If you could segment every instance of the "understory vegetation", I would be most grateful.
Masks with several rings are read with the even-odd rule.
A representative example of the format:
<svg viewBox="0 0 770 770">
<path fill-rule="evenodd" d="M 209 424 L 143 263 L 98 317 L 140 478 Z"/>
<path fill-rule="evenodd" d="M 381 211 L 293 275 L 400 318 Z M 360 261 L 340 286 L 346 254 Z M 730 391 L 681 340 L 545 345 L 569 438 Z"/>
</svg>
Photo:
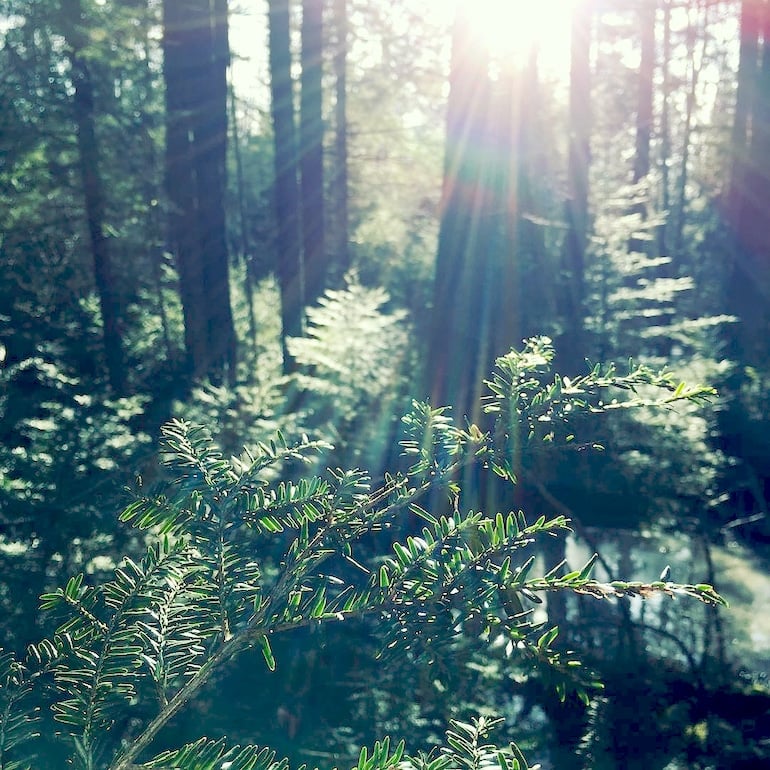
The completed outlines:
<svg viewBox="0 0 770 770">
<path fill-rule="evenodd" d="M 537 617 L 536 606 L 567 593 L 613 604 L 633 598 L 690 596 L 710 607 L 725 603 L 709 583 L 679 584 L 664 576 L 649 582 L 593 579 L 596 553 L 578 570 L 566 571 L 563 564 L 535 567 L 544 537 L 564 538 L 571 528 L 565 516 L 528 518 L 522 511 L 466 510 L 460 503 L 473 498 L 506 500 L 527 475 L 522 458 L 578 442 L 571 423 L 616 409 L 665 408 L 680 401 L 696 403 L 712 395 L 711 389 L 677 382 L 671 374 L 637 366 L 622 374 L 599 365 L 572 380 L 552 373 L 553 348 L 544 337 L 498 360 L 483 410 L 492 418 L 491 430 L 455 427 L 444 409 L 417 402 L 403 420 L 402 461 L 376 486 L 362 469 L 313 469 L 332 447 L 304 436 L 291 443 L 280 433 L 226 459 L 206 428 L 177 420 L 162 427 L 163 478 L 151 485 L 140 483 L 119 518 L 146 541 L 142 559 L 123 558 L 109 581 L 92 582 L 81 571 L 59 588 L 41 595 L 41 608 L 57 625 L 51 636 L 30 646 L 21 658 L 6 650 L 1 657 L 0 759 L 5 769 L 71 765 L 82 768 L 278 768 L 288 766 L 272 749 L 203 738 L 147 759 L 147 752 L 174 717 L 231 665 L 262 666 L 272 673 L 283 655 L 274 652 L 275 639 L 305 631 L 294 654 L 308 658 L 334 641 L 323 636 L 324 626 L 355 624 L 376 639 L 378 667 L 396 667 L 415 687 L 427 672 L 436 688 L 453 668 L 471 666 L 478 648 L 489 648 L 488 660 L 533 673 L 561 706 L 574 697 L 586 710 L 601 682 L 559 638 L 560 629 Z M 483 715 L 471 722 L 452 721 L 444 746 L 406 758 L 404 744 L 386 738 L 360 751 L 357 768 L 498 766 L 503 770 L 529 767 L 517 745 L 496 748 L 482 741 L 498 720 Z M 423 525 L 399 541 L 406 517 Z M 283 716 L 289 734 L 293 714 Z"/>
</svg>

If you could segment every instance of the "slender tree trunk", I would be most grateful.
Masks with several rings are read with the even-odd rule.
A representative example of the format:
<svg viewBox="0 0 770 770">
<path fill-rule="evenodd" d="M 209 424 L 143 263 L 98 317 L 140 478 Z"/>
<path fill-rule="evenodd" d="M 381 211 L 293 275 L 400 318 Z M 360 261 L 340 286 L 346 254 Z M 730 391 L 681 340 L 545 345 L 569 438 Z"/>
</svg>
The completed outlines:
<svg viewBox="0 0 770 770">
<path fill-rule="evenodd" d="M 760 27 L 762 19 L 762 10 L 765 0 L 742 0 L 740 26 L 740 47 L 735 112 L 731 140 L 731 162 L 729 186 L 725 205 L 728 218 L 736 231 L 740 231 L 746 195 L 751 119 L 758 96 L 757 91 L 760 48 Z"/>
<path fill-rule="evenodd" d="M 593 0 L 585 0 L 574 5 L 571 28 L 569 112 L 568 197 L 565 205 L 567 226 L 564 257 L 567 288 L 564 311 L 567 330 L 559 344 L 560 356 L 567 370 L 576 372 L 587 351 L 584 336 L 584 311 L 585 291 L 584 284 L 586 244 L 589 224 L 589 183 L 591 119 L 591 87 L 590 58 Z"/>
<path fill-rule="evenodd" d="M 549 249 L 546 243 L 546 229 L 540 221 L 548 216 L 551 198 L 543 182 L 550 171 L 548 156 L 542 138 L 544 104 L 539 74 L 538 50 L 533 46 L 525 70 L 516 76 L 511 85 L 512 106 L 509 118 L 509 148 L 507 152 L 511 164 L 506 205 L 502 207 L 510 230 L 507 239 L 508 258 L 513 260 L 513 269 L 505 271 L 509 286 L 503 289 L 503 297 L 512 297 L 512 302 L 503 301 L 503 308 L 512 315 L 502 318 L 501 330 L 510 327 L 512 333 L 503 333 L 498 344 L 506 352 L 513 345 L 519 345 L 522 338 L 540 334 L 551 325 L 559 309 L 560 288 L 546 269 L 528 269 L 524 279 L 522 267 L 526 265 L 543 266 L 549 262 Z M 582 328 L 582 314 L 578 313 L 578 329 Z M 578 348 L 580 357 L 586 353 L 582 348 Z"/>
<path fill-rule="evenodd" d="M 324 217 L 323 138 L 324 133 L 322 88 L 323 80 L 323 20 L 324 0 L 303 0 L 303 8 L 301 32 L 301 54 L 300 165 L 303 248 L 303 260 L 305 276 L 305 304 L 313 301 L 324 291 L 327 275 Z"/>
<path fill-rule="evenodd" d="M 147 174 L 143 180 L 144 203 L 147 208 L 148 234 L 152 275 L 167 362 L 174 360 L 174 350 L 172 346 L 167 309 L 164 296 L 163 263 L 164 240 L 163 233 L 162 209 L 157 203 L 161 196 L 157 180 L 154 174 Z M 148 0 L 142 6 L 145 17 L 142 21 L 144 27 L 143 46 L 144 59 L 142 71 L 143 91 L 144 98 L 149 102 L 156 85 L 151 66 L 153 44 L 150 38 L 150 30 L 153 13 Z M 157 125 L 157 121 L 150 112 L 146 111 L 142 113 L 142 131 L 148 169 L 157 169 L 159 160 L 153 130 Z"/>
<path fill-rule="evenodd" d="M 347 108 L 347 63 L 348 33 L 347 0 L 334 0 L 334 19 L 336 34 L 336 46 L 334 56 L 335 96 L 335 166 L 333 182 L 334 219 L 335 225 L 334 253 L 335 271 L 340 276 L 350 268 L 349 235 L 348 187 Z"/>
<path fill-rule="evenodd" d="M 638 183 L 650 173 L 650 150 L 653 122 L 653 90 L 655 63 L 655 28 L 657 5 L 657 0 L 642 0 L 639 12 L 639 19 L 641 35 L 641 52 L 637 98 L 636 130 L 635 151 L 633 173 L 633 182 Z"/>
<path fill-rule="evenodd" d="M 104 352 L 108 379 L 112 391 L 119 396 L 126 394 L 127 382 L 120 314 L 120 299 L 116 284 L 109 240 L 105 232 L 105 198 L 104 185 L 100 170 L 99 152 L 95 121 L 94 87 L 89 63 L 82 53 L 87 43 L 82 27 L 82 8 L 80 0 L 64 0 L 63 9 L 66 13 L 68 28 L 65 36 L 70 47 L 70 62 L 73 87 L 73 113 L 76 126 L 79 170 L 83 189 L 85 213 L 93 260 L 95 281 L 102 319 Z"/>
<path fill-rule="evenodd" d="M 641 0 L 638 13 L 641 38 L 641 51 L 637 93 L 635 145 L 632 179 L 635 186 L 641 183 L 649 174 L 651 166 L 650 161 L 650 152 L 653 122 L 653 91 L 655 64 L 655 31 L 658 0 Z M 647 252 L 647 242 L 639 238 L 632 237 L 629 242 L 629 250 L 633 252 Z M 638 202 L 630 210 L 645 219 L 647 214 L 648 202 Z M 641 192 L 637 190 L 635 194 L 639 196 Z"/>
<path fill-rule="evenodd" d="M 237 103 L 234 89 L 230 83 L 230 95 L 232 130 L 233 152 L 235 160 L 236 174 L 237 195 L 239 214 L 240 251 L 244 269 L 244 291 L 246 295 L 249 321 L 250 344 L 255 363 L 257 356 L 257 326 L 254 302 L 254 291 L 251 262 L 253 257 L 248 227 L 244 175 L 237 112 Z"/>
<path fill-rule="evenodd" d="M 290 20 L 289 0 L 269 0 L 269 49 L 271 92 L 271 111 L 274 135 L 275 193 L 277 236 L 277 272 L 281 296 L 282 338 L 285 372 L 294 370 L 294 362 L 288 351 L 286 338 L 301 335 L 304 298 L 303 271 L 300 236 L 300 213 L 292 80 L 291 73 Z"/>
<path fill-rule="evenodd" d="M 671 97 L 671 8 L 672 0 L 664 0 L 664 12 L 661 69 L 662 73 L 662 94 L 660 126 L 661 151 L 660 156 L 661 190 L 661 206 L 664 219 L 658 230 L 658 252 L 663 255 L 667 255 L 667 230 L 671 207 L 670 190 L 669 162 L 671 155 L 670 105 Z"/>
<path fill-rule="evenodd" d="M 770 163 L 770 2 L 765 0 L 761 12 L 759 28 L 762 39 L 761 55 L 759 61 L 759 67 L 756 73 L 756 85 L 754 94 L 753 115 L 748 147 L 750 166 L 765 184 L 761 189 L 762 194 L 760 198 L 763 205 L 767 205 L 768 199 L 767 192 L 770 185 L 768 181 L 768 167 Z"/>
<path fill-rule="evenodd" d="M 687 42 L 690 78 L 685 110 L 685 119 L 683 131 L 681 163 L 677 191 L 675 230 L 673 240 L 673 252 L 676 263 L 681 263 L 683 234 L 686 217 L 688 173 L 692 139 L 693 123 L 696 105 L 697 91 L 702 67 L 705 59 L 707 41 L 706 34 L 702 36 L 702 47 L 699 59 L 696 55 L 696 40 L 698 27 L 691 20 L 688 25 L 687 34 L 688 38 Z M 707 22 L 708 6 L 704 4 L 704 13 L 706 17 L 701 28 L 707 30 Z"/>
</svg>

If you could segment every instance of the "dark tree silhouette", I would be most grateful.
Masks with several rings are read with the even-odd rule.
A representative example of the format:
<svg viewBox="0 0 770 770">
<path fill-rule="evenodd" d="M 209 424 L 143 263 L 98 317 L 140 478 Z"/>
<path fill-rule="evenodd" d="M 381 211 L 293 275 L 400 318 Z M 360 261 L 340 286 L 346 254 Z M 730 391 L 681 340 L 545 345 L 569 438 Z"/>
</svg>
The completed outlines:
<svg viewBox="0 0 770 770">
<path fill-rule="evenodd" d="M 349 246 L 348 167 L 347 83 L 348 21 L 347 0 L 334 0 L 333 11 L 334 27 L 336 36 L 333 63 L 335 82 L 335 100 L 334 169 L 332 183 L 333 214 L 334 218 L 333 255 L 334 265 L 338 273 L 344 273 L 350 266 Z"/>
<path fill-rule="evenodd" d="M 585 254 L 589 223 L 589 185 L 591 117 L 591 64 L 590 59 L 593 0 L 585 0 L 575 5 L 571 22 L 569 98 L 569 138 L 567 180 L 567 198 L 565 206 L 567 229 L 564 245 L 564 259 L 565 287 L 563 303 L 566 322 L 564 334 L 559 349 L 567 367 L 576 371 L 575 364 L 581 361 L 586 349 L 583 331 L 585 291 Z"/>
<path fill-rule="evenodd" d="M 164 75 L 166 83 L 166 185 L 169 203 L 169 236 L 179 272 L 189 370 L 196 377 L 211 376 L 216 380 L 235 374 L 236 342 L 229 296 L 229 263 L 226 238 L 225 205 L 227 130 L 227 68 L 229 61 L 226 2 L 164 0 Z"/>
<path fill-rule="evenodd" d="M 120 298 L 116 283 L 110 244 L 105 228 L 105 190 L 100 168 L 100 156 L 95 123 L 95 102 L 94 85 L 88 60 L 83 51 L 88 42 L 82 23 L 82 8 L 80 0 L 63 0 L 63 7 L 73 88 L 72 106 L 76 130 L 78 153 L 78 168 L 82 185 L 85 213 L 94 267 L 94 276 L 102 319 L 104 352 L 109 384 L 115 395 L 125 395 L 127 384 L 123 340 L 120 317 Z"/>
<path fill-rule="evenodd" d="M 480 417 L 478 405 L 485 375 L 496 358 L 518 339 L 519 311 L 515 297 L 518 291 L 516 268 L 510 245 L 516 213 L 508 209 L 515 204 L 514 185 L 516 164 L 510 78 L 503 78 L 494 88 L 488 74 L 489 61 L 475 45 L 466 20 L 459 16 L 454 27 L 441 218 L 437 258 L 428 370 L 432 402 L 452 405 L 459 420 L 465 415 L 475 422 Z"/>
<path fill-rule="evenodd" d="M 300 164 L 303 259 L 305 278 L 305 304 L 311 302 L 322 293 L 325 286 L 327 273 L 324 216 L 324 196 L 323 141 L 324 133 L 323 110 L 323 55 L 324 31 L 323 18 L 324 0 L 303 0 L 302 11 L 301 42 Z"/>
<path fill-rule="evenodd" d="M 274 137 L 275 188 L 277 264 L 276 269 L 280 288 L 284 370 L 291 371 L 294 365 L 286 344 L 286 338 L 301 334 L 304 292 L 300 229 L 300 206 L 297 167 L 296 138 L 291 70 L 290 11 L 289 0 L 269 0 L 269 50 L 271 97 L 271 109 Z"/>
</svg>

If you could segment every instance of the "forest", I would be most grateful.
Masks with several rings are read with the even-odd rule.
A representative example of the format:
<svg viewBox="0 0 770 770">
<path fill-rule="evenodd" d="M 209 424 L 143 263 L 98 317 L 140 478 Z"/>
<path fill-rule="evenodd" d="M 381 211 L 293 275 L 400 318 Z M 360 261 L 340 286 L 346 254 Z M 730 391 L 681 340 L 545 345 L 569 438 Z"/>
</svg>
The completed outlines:
<svg viewBox="0 0 770 770">
<path fill-rule="evenodd" d="M 570 770 L 719 770 L 770 765 L 770 0 L 0 0 L 0 770 L 286 770 L 290 768 Z"/>
</svg>

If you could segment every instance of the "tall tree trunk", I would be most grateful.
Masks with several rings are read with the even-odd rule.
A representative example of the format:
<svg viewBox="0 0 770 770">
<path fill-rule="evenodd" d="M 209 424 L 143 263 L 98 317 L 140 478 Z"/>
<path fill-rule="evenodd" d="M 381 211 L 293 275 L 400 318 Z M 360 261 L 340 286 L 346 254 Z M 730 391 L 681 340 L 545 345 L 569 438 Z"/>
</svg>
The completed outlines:
<svg viewBox="0 0 770 770">
<path fill-rule="evenodd" d="M 484 198 L 489 194 L 485 177 L 488 170 L 482 156 L 487 128 L 490 96 L 487 62 L 483 60 L 469 38 L 467 23 L 459 16 L 454 27 L 447 120 L 444 176 L 428 366 L 429 388 L 433 404 L 453 406 L 458 419 L 475 416 L 484 378 L 488 373 L 488 364 L 494 357 L 490 349 L 490 329 L 492 308 L 488 298 L 491 282 L 499 281 L 500 276 L 489 275 L 488 250 L 484 241 L 488 231 L 484 220 L 488 207 Z"/>
<path fill-rule="evenodd" d="M 741 324 L 735 330 L 737 359 L 753 366 L 762 366 L 766 360 L 768 332 L 770 328 L 770 260 L 770 234 L 766 225 L 770 214 L 770 2 L 755 5 L 745 20 L 756 25 L 757 37 L 761 42 L 758 52 L 758 61 L 746 61 L 745 79 L 753 71 L 754 84 L 745 83 L 746 91 L 744 97 L 750 106 L 748 116 L 738 112 L 735 119 L 746 123 L 735 130 L 745 134 L 745 150 L 736 147 L 731 198 L 732 222 L 741 247 L 736 253 L 733 274 L 730 286 L 729 309 L 741 319 Z M 753 47 L 748 42 L 743 52 L 751 57 Z M 753 31 L 746 29 L 746 36 L 753 40 Z"/>
<path fill-rule="evenodd" d="M 347 110 L 347 66 L 348 32 L 347 0 L 334 0 L 334 22 L 336 34 L 336 45 L 334 55 L 335 95 L 335 135 L 334 140 L 335 158 L 333 184 L 334 218 L 334 264 L 335 272 L 341 275 L 350 268 L 349 239 L 348 185 Z"/>
<path fill-rule="evenodd" d="M 300 213 L 292 80 L 291 73 L 290 18 L 289 0 L 269 0 L 269 52 L 271 91 L 271 110 L 274 136 L 275 196 L 277 235 L 277 272 L 281 296 L 282 340 L 285 372 L 294 370 L 294 362 L 288 351 L 286 339 L 301 334 L 304 293 L 300 230 Z"/>
<path fill-rule="evenodd" d="M 197 373 L 197 362 L 204 358 L 206 347 L 205 297 L 202 277 L 203 273 L 201 245 L 198 238 L 193 150 L 191 139 L 194 129 L 193 113 L 201 75 L 198 56 L 200 52 L 202 31 L 199 12 L 194 22 L 188 15 L 186 4 L 176 0 L 163 0 L 163 43 L 166 108 L 166 158 L 165 183 L 169 209 L 169 232 L 170 250 L 174 255 L 179 277 L 180 297 L 183 311 L 185 346 L 190 373 Z"/>
<path fill-rule="evenodd" d="M 770 161 L 770 2 L 764 1 L 760 21 L 760 32 L 762 39 L 762 47 L 758 70 L 756 74 L 756 84 L 749 142 L 749 163 L 763 184 L 759 198 L 762 202 L 763 207 L 767 205 L 769 198 L 770 181 L 768 181 Z M 769 242 L 764 238 L 763 246 Z M 766 235 L 766 228 L 763 228 L 763 235 Z"/>
<path fill-rule="evenodd" d="M 539 75 L 538 49 L 533 45 L 523 72 L 511 74 L 509 93 L 507 154 L 510 167 L 505 204 L 500 207 L 508 226 L 506 247 L 509 260 L 513 260 L 513 269 L 506 271 L 505 279 L 510 283 L 503 290 L 503 297 L 512 299 L 503 303 L 503 312 L 511 315 L 501 318 L 501 328 L 510 328 L 512 333 L 501 336 L 498 344 L 507 351 L 512 345 L 518 345 L 523 337 L 541 334 L 553 324 L 559 304 L 559 292 L 548 269 L 541 269 L 549 261 L 549 249 L 546 243 L 546 227 L 541 223 L 549 214 L 551 198 L 543 182 L 550 170 L 547 150 L 544 146 L 542 117 L 545 112 Z"/>
<path fill-rule="evenodd" d="M 682 140 L 682 149 L 680 171 L 677 189 L 676 214 L 673 242 L 673 257 L 677 265 L 681 264 L 683 236 L 686 215 L 689 162 L 692 141 L 693 123 L 695 114 L 697 93 L 701 71 L 705 59 L 707 44 L 707 36 L 704 31 L 708 28 L 708 5 L 704 3 L 703 8 L 704 17 L 703 23 L 700 27 L 704 32 L 701 36 L 701 46 L 700 56 L 696 56 L 696 39 L 698 35 L 698 26 L 690 19 L 687 30 L 688 63 L 690 76 L 688 92 L 686 98 L 685 117 Z M 698 13 L 699 7 L 695 7 L 694 12 Z"/>
<path fill-rule="evenodd" d="M 743 0 L 741 7 L 741 38 L 737 96 L 732 136 L 730 182 L 723 203 L 726 218 L 731 227 L 733 243 L 729 276 L 725 284 L 723 302 L 725 311 L 737 317 L 738 323 L 727 325 L 727 355 L 736 363 L 724 387 L 733 395 L 720 419 L 722 440 L 743 458 L 753 497 L 749 503 L 737 495 L 734 504 L 740 515 L 750 517 L 767 509 L 770 504 L 770 472 L 766 458 L 770 455 L 767 434 L 757 422 L 749 401 L 756 385 L 750 382 L 750 368 L 767 371 L 767 342 L 770 332 L 770 236 L 767 226 L 770 209 L 770 126 L 761 122 L 770 120 L 770 4 L 765 0 Z"/>
<path fill-rule="evenodd" d="M 759 36 L 761 16 L 761 7 L 765 0 L 742 0 L 741 8 L 739 65 L 737 83 L 736 103 L 732 134 L 732 150 L 733 158 L 731 187 L 740 186 L 739 177 L 747 158 L 748 142 L 748 127 L 755 100 L 757 71 L 759 59 Z"/>
<path fill-rule="evenodd" d="M 730 184 L 726 202 L 727 214 L 735 229 L 740 231 L 743 218 L 743 210 L 747 201 L 748 176 L 750 167 L 749 154 L 755 108 L 760 97 L 758 90 L 760 54 L 760 35 L 766 0 L 742 0 L 741 7 L 740 34 L 740 52 L 735 110 L 731 141 L 731 165 Z"/>
<path fill-rule="evenodd" d="M 672 0 L 664 0 L 664 12 L 661 68 L 662 72 L 660 129 L 661 150 L 660 155 L 661 191 L 661 206 L 664 219 L 658 229 L 658 252 L 663 255 L 667 255 L 667 233 L 668 223 L 671 213 L 669 162 L 671 157 L 671 137 L 670 120 L 671 98 L 671 14 Z"/>
<path fill-rule="evenodd" d="M 323 80 L 323 20 L 324 0 L 302 0 L 301 49 L 300 157 L 300 165 L 303 248 L 303 260 L 305 276 L 305 304 L 311 302 L 324 291 L 327 275 L 324 216 L 323 138 L 324 133 L 322 88 Z"/>
<path fill-rule="evenodd" d="M 146 209 L 146 232 L 145 237 L 149 254 L 150 268 L 157 312 L 160 320 L 162 338 L 166 362 L 173 362 L 175 352 L 172 343 L 167 304 L 164 292 L 164 280 L 165 226 L 163 207 L 157 204 L 162 197 L 162 182 L 156 175 L 157 170 L 162 167 L 155 135 L 162 119 L 154 109 L 142 110 L 140 118 L 141 142 L 144 166 L 150 170 L 144 174 L 141 185 L 143 204 Z M 152 30 L 157 22 L 153 0 L 137 0 L 135 13 L 141 28 L 141 67 L 138 85 L 141 90 L 141 101 L 149 105 L 153 102 L 153 95 L 159 89 L 153 66 L 155 44 Z"/>
<path fill-rule="evenodd" d="M 641 35 L 641 50 L 637 99 L 635 153 L 634 157 L 633 182 L 637 183 L 650 173 L 650 150 L 653 122 L 653 91 L 655 60 L 655 31 L 657 0 L 640 0 L 639 19 Z"/>
<path fill-rule="evenodd" d="M 471 421 L 485 429 L 489 427 L 480 403 L 496 359 L 520 343 L 525 321 L 539 314 L 523 296 L 528 287 L 537 296 L 536 286 L 523 286 L 520 254 L 526 252 L 534 261 L 542 249 L 542 234 L 536 226 L 524 227 L 521 218 L 522 205 L 538 205 L 525 155 L 527 142 L 532 139 L 536 85 L 534 57 L 528 74 L 503 67 L 496 81 L 489 78 L 489 62 L 475 43 L 468 20 L 459 15 L 453 37 L 442 206 L 427 365 L 428 387 L 433 404 L 452 406 L 456 422 Z M 463 495 L 462 506 L 487 510 L 507 510 L 511 504 L 511 490 L 492 473 L 477 469 L 467 469 L 462 480 Z M 504 448 L 512 453 L 516 465 L 516 446 Z"/>
<path fill-rule="evenodd" d="M 169 238 L 180 276 L 180 289 L 185 325 L 185 342 L 190 373 L 196 377 L 210 376 L 219 381 L 223 374 L 234 377 L 236 346 L 229 292 L 229 262 L 227 250 L 225 207 L 227 120 L 227 72 L 228 58 L 226 0 L 164 0 L 164 74 L 166 85 L 166 185 L 169 202 Z"/>
<path fill-rule="evenodd" d="M 559 354 L 567 371 L 577 371 L 587 351 L 584 337 L 585 255 L 589 221 L 589 184 L 591 117 L 591 87 L 590 58 L 593 0 L 585 0 L 574 5 L 571 26 L 571 34 L 569 110 L 568 197 L 565 205 L 567 226 L 564 250 L 566 285 L 564 312 L 567 330 L 560 341 Z"/>
<path fill-rule="evenodd" d="M 108 379 L 112 391 L 118 396 L 125 395 L 127 382 L 120 314 L 120 297 L 117 289 L 109 241 L 105 231 L 105 199 L 104 184 L 100 171 L 99 152 L 95 121 L 94 87 L 88 61 L 82 52 L 88 42 L 82 27 L 82 6 L 80 0 L 64 0 L 63 8 L 67 22 L 66 38 L 70 49 L 69 57 L 73 87 L 73 113 L 76 126 L 79 170 L 83 189 L 85 213 L 93 260 L 95 281 L 102 319 L 104 352 Z"/>
<path fill-rule="evenodd" d="M 205 356 L 196 366 L 199 372 L 218 378 L 224 373 L 233 381 L 235 375 L 236 355 L 236 339 L 231 308 L 225 198 L 226 194 L 226 167 L 228 124 L 227 110 L 228 94 L 227 71 L 230 56 L 228 34 L 227 0 L 203 0 L 208 9 L 207 67 L 203 77 L 194 136 L 194 153 L 197 188 L 198 218 L 203 269 L 203 289 L 206 296 L 206 337 L 208 348 Z"/>
<path fill-rule="evenodd" d="M 641 183 L 650 173 L 650 152 L 653 122 L 653 91 L 655 64 L 655 31 L 658 0 L 640 0 L 638 13 L 641 39 L 641 50 L 637 94 L 635 145 L 632 179 L 635 186 Z M 647 252 L 647 241 L 633 236 L 629 242 L 629 250 L 633 252 Z M 648 201 L 635 203 L 630 210 L 645 219 L 647 214 Z M 634 194 L 638 197 L 641 192 L 637 190 Z"/>
<path fill-rule="evenodd" d="M 523 103 L 527 94 L 522 73 L 502 67 L 498 80 L 489 77 L 489 60 L 478 47 L 466 18 L 459 14 L 454 27 L 447 126 L 442 205 L 427 364 L 427 386 L 433 404 L 451 406 L 457 423 L 469 421 L 487 429 L 488 416 L 483 413 L 481 399 L 496 358 L 520 343 L 523 326 L 523 291 L 519 254 L 522 241 L 520 199 L 533 200 L 534 192 L 526 182 L 522 147 L 527 131 L 522 127 L 532 105 Z M 511 491 L 493 472 L 469 467 L 463 473 L 461 507 L 505 511 L 511 506 Z M 532 239 L 532 252 L 537 252 L 536 238 Z"/>
<path fill-rule="evenodd" d="M 248 226 L 245 186 L 237 111 L 237 102 L 233 86 L 230 84 L 229 91 L 230 95 L 232 130 L 233 149 L 236 171 L 236 181 L 239 218 L 240 249 L 244 270 L 243 278 L 248 310 L 250 344 L 255 364 L 257 357 L 257 325 L 254 301 L 254 289 L 252 273 L 252 263 L 253 255 Z"/>
</svg>

